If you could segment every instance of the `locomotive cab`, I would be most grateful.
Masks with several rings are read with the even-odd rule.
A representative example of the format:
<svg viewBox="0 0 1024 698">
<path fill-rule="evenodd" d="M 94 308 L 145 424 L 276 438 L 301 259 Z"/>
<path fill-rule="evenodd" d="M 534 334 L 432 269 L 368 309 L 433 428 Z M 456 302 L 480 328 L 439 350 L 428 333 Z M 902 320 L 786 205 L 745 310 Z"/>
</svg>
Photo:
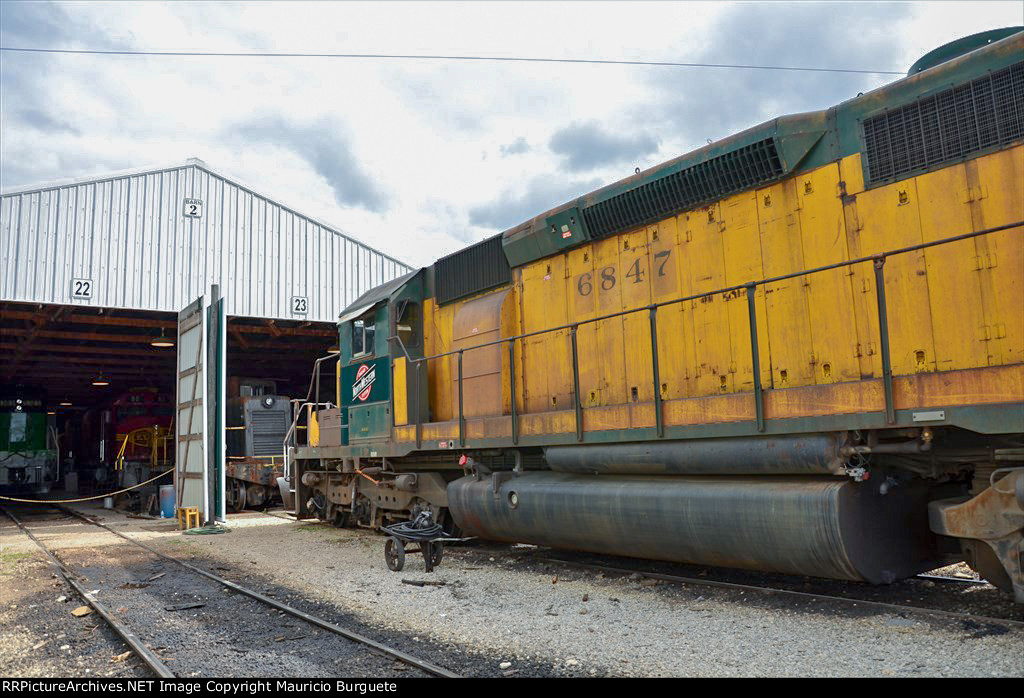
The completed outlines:
<svg viewBox="0 0 1024 698">
<path fill-rule="evenodd" d="M 337 401 L 340 409 L 341 445 L 366 448 L 366 456 L 375 455 L 375 449 L 391 440 L 392 428 L 396 423 L 406 423 L 412 410 L 420 410 L 425 418 L 427 401 L 426 391 L 417 397 L 415 381 L 410 379 L 410 371 L 416 370 L 414 360 L 423 357 L 423 285 L 421 271 L 399 278 L 365 294 L 346 309 L 339 318 L 339 358 L 336 379 Z"/>
</svg>

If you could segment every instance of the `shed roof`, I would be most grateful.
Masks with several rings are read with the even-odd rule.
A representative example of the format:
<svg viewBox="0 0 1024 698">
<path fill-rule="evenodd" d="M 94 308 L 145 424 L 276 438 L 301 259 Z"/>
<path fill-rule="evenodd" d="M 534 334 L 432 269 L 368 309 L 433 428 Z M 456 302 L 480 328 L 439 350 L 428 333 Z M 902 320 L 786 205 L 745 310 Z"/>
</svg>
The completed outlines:
<svg viewBox="0 0 1024 698">
<path fill-rule="evenodd" d="M 303 213 L 294 208 L 259 191 L 237 177 L 228 175 L 212 167 L 200 158 L 193 157 L 181 162 L 135 168 L 95 175 L 54 180 L 46 183 L 9 188 L 0 192 L 2 196 L 29 194 L 84 184 L 95 184 L 129 177 L 173 171 L 188 167 L 195 167 L 240 189 L 280 207 L 295 215 L 310 221 L 349 241 L 363 246 L 389 260 L 411 269 L 409 265 L 374 248 L 338 227 Z"/>
</svg>

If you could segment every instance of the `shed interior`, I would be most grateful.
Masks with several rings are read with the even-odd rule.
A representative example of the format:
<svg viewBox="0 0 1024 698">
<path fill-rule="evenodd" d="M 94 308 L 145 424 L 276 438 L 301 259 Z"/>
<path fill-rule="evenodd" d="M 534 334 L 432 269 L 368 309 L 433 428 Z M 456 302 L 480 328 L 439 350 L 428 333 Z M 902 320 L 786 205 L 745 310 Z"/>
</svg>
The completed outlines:
<svg viewBox="0 0 1024 698">
<path fill-rule="evenodd" d="M 163 442 L 156 448 L 135 448 L 135 458 L 156 458 L 150 473 L 173 465 L 174 447 L 173 436 L 177 314 L 75 305 L 52 305 L 0 302 L 0 385 L 3 393 L 23 395 L 41 399 L 58 437 L 60 478 L 53 488 L 87 495 L 105 492 L 140 482 L 145 474 L 125 468 L 125 457 L 131 458 L 131 449 L 121 449 L 123 434 L 134 427 L 151 429 Z M 314 360 L 336 349 L 336 327 L 331 323 L 239 317 L 227 317 L 227 387 L 238 391 L 236 379 L 275 382 L 277 395 L 304 399 L 309 386 Z M 320 389 L 330 391 L 329 371 Z M 136 497 L 132 502 L 137 509 L 142 502 Z"/>
</svg>

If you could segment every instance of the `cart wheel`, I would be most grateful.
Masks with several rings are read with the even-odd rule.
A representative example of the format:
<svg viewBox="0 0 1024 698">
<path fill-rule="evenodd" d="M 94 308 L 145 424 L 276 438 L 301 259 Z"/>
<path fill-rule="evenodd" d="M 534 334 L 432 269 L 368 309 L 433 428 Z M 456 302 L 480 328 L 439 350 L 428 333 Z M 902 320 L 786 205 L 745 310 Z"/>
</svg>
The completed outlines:
<svg viewBox="0 0 1024 698">
<path fill-rule="evenodd" d="M 439 542 L 431 542 L 426 544 L 429 548 L 430 561 L 431 567 L 436 567 L 440 565 L 443 555 L 443 543 Z"/>
<path fill-rule="evenodd" d="M 389 537 L 385 544 L 385 560 L 389 569 L 397 572 L 403 570 L 405 559 L 405 553 L 404 544 L 400 539 L 393 537 Z"/>
</svg>

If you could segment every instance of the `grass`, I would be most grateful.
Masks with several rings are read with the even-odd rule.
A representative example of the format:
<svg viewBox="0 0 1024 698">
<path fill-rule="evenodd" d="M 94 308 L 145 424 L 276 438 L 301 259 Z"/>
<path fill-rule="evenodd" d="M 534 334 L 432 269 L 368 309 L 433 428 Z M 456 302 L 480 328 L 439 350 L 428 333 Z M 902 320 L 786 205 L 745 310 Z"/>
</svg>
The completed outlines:
<svg viewBox="0 0 1024 698">
<path fill-rule="evenodd" d="M 8 566 L 14 567 L 19 560 L 26 559 L 33 557 L 33 553 L 29 552 L 5 552 L 0 554 L 0 573 L 6 575 L 15 573 L 13 569 L 9 571 L 7 569 Z"/>
</svg>

